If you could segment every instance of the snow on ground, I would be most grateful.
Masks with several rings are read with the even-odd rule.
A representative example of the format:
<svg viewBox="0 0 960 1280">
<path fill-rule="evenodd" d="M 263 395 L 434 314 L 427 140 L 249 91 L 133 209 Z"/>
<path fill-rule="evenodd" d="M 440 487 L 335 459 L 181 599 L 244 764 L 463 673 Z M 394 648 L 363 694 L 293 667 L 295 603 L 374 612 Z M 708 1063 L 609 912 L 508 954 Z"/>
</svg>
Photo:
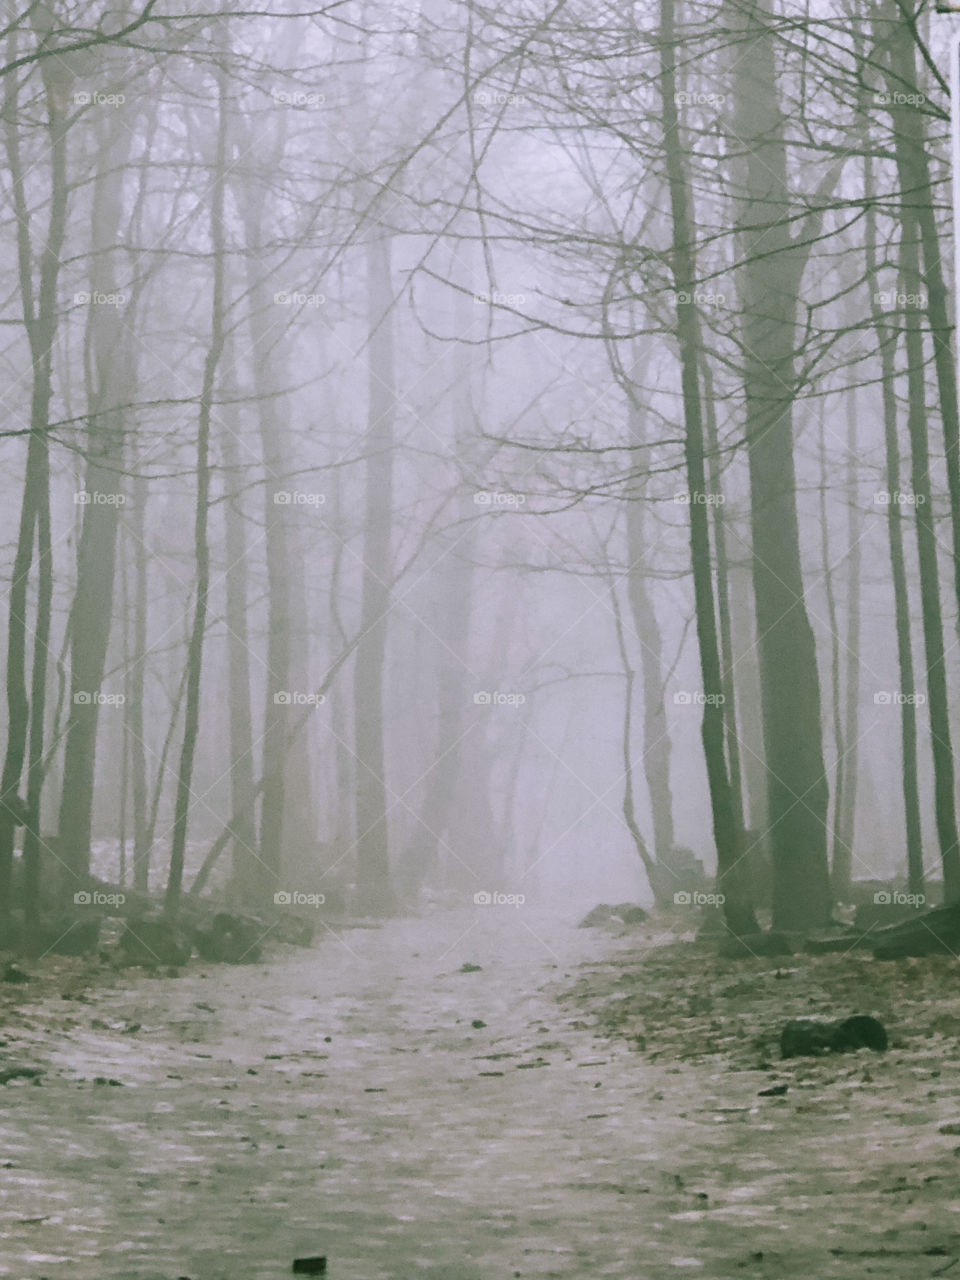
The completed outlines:
<svg viewBox="0 0 960 1280">
<path fill-rule="evenodd" d="M 635 936 L 615 938 L 511 906 L 325 934 L 314 950 L 279 952 L 267 964 L 239 968 L 192 965 L 178 979 L 129 971 L 87 983 L 83 962 L 60 961 L 45 980 L 4 989 L 3 1063 L 44 1067 L 40 1085 L 26 1078 L 0 1087 L 0 1275 L 18 1280 L 274 1280 L 300 1255 L 326 1254 L 331 1280 L 503 1280 L 510 1277 L 960 1277 L 960 1200 L 956 1197 L 959 1140 L 939 1131 L 960 1109 L 955 1053 L 948 1061 L 939 1040 L 821 1063 L 763 1065 L 755 1040 L 758 1008 L 779 1025 L 777 962 L 667 961 Z M 747 981 L 763 994 L 755 1010 L 748 986 L 692 1013 L 688 1001 L 698 983 Z M 790 1080 L 784 1097 L 757 1097 L 773 1079 Z M 626 1020 L 611 1017 L 616 997 L 634 994 Z M 645 1000 L 648 1043 L 636 1039 Z"/>
</svg>

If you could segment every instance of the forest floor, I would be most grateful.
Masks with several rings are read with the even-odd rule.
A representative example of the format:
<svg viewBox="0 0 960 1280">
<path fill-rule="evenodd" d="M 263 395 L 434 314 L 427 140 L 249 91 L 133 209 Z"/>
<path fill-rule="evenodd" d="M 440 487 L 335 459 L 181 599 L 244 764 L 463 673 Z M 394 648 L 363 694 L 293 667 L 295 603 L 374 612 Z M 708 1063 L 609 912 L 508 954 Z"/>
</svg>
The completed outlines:
<svg viewBox="0 0 960 1280">
<path fill-rule="evenodd" d="M 726 961 L 650 925 L 618 934 L 577 928 L 527 909 L 492 906 L 324 936 L 315 949 L 278 951 L 266 964 L 238 967 L 193 964 L 177 978 L 92 968 L 84 961 L 45 961 L 24 984 L 0 984 L 0 1072 L 22 1065 L 43 1071 L 0 1086 L 0 1276 L 23 1280 L 280 1280 L 299 1256 L 325 1254 L 330 1280 L 493 1280 L 611 1276 L 647 1280 L 684 1275 L 755 1280 L 960 1276 L 960 997 L 954 960 L 878 962 L 860 956 Z M 787 1017 L 869 1012 L 886 1021 L 893 1040 L 888 1053 L 779 1061 L 775 1041 Z M 781 1096 L 758 1096 L 778 1083 L 788 1088 Z"/>
</svg>

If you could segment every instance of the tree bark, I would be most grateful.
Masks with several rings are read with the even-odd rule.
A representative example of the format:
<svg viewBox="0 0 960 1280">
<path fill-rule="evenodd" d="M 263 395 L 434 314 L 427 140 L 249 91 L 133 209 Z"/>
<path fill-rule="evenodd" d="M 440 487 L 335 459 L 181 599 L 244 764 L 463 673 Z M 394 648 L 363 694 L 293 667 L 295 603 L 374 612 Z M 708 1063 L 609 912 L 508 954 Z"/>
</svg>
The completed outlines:
<svg viewBox="0 0 960 1280">
<path fill-rule="evenodd" d="M 643 495 L 638 494 L 628 499 L 626 512 L 627 564 L 627 596 L 641 652 L 640 665 L 643 702 L 643 767 L 651 804 L 654 854 L 658 862 L 668 857 L 675 844 L 675 836 L 670 772 L 672 747 L 666 715 L 662 635 L 647 582 L 646 524 Z M 628 411 L 631 440 L 639 445 L 643 443 L 642 423 L 638 409 L 632 403 Z"/>
<path fill-rule="evenodd" d="M 35 910 L 38 874 L 36 841 L 39 837 L 39 788 L 42 784 L 42 720 L 32 719 L 26 684 L 26 667 L 28 595 L 35 532 L 39 532 L 40 582 L 34 633 L 32 694 L 45 685 L 49 623 L 49 450 L 47 436 L 52 385 L 53 347 L 57 326 L 57 292 L 68 201 L 66 157 L 67 120 L 63 104 L 52 88 L 44 62 L 49 147 L 50 195 L 46 240 L 40 258 L 38 288 L 34 287 L 30 217 L 25 188 L 18 129 L 18 76 L 9 76 L 4 99 L 5 139 L 16 226 L 17 259 L 22 310 L 32 361 L 33 374 L 26 470 L 10 595 L 7 646 L 6 688 L 8 712 L 7 741 L 0 783 L 0 938 L 8 932 L 12 860 L 16 825 L 28 822 L 35 833 L 27 854 L 26 895 L 30 914 Z M 20 802 L 19 791 L 29 735 L 33 792 L 31 809 Z M 15 34 L 10 44 L 15 54 Z M 42 716 L 44 707 L 33 707 Z"/>
<path fill-rule="evenodd" d="M 198 420 L 197 447 L 197 490 L 194 532 L 196 575 L 195 606 L 187 654 L 184 726 L 177 781 L 170 867 L 165 899 L 165 913 L 171 920 L 176 917 L 180 904 L 196 745 L 199 734 L 201 679 L 210 579 L 210 562 L 208 536 L 210 473 L 209 452 L 211 414 L 218 366 L 224 344 L 225 247 L 224 240 L 224 197 L 227 127 L 227 89 L 225 68 L 221 66 L 218 76 L 218 125 L 211 196 L 210 227 L 213 272 L 210 344 L 204 364 Z"/>
<path fill-rule="evenodd" d="M 705 702 L 701 732 L 706 763 L 718 863 L 717 886 L 725 898 L 723 906 L 726 923 L 732 932 L 741 936 L 758 931 L 750 901 L 725 756 L 724 697 L 717 632 L 708 517 L 700 374 L 700 364 L 703 356 L 696 308 L 693 301 L 697 286 L 690 196 L 682 151 L 677 107 L 676 48 L 673 0 L 660 0 L 660 81 L 671 218 L 671 270 L 678 303 L 676 329 L 679 348 L 684 424 L 684 449 L 690 498 L 690 542 L 698 641 Z"/>
<path fill-rule="evenodd" d="M 228 673 L 228 700 L 230 763 L 231 811 L 242 815 L 233 833 L 231 879 L 232 892 L 246 905 L 257 905 L 255 899 L 259 881 L 255 822 L 244 806 L 254 787 L 253 722 L 250 675 L 250 645 L 248 631 L 248 551 L 244 514 L 242 508 L 242 470 L 237 434 L 232 423 L 224 423 L 220 433 L 220 445 L 226 483 L 225 508 L 225 533 L 227 565 L 225 576 Z M 228 343 L 225 347 L 225 367 L 232 370 L 234 362 L 234 348 Z"/>
<path fill-rule="evenodd" d="M 779 105 L 770 16 L 762 0 L 742 0 L 728 8 L 729 19 L 741 38 L 736 57 L 734 131 L 745 152 L 746 194 L 737 218 L 742 257 L 740 270 L 746 426 L 750 479 L 754 586 L 761 680 L 769 833 L 774 872 L 774 924 L 777 929 L 804 931 L 829 924 L 832 905 L 826 842 L 828 791 L 822 745 L 820 685 L 814 636 L 805 603 L 799 538 L 793 446 L 793 403 L 796 392 L 796 301 L 813 231 L 806 227 L 792 239 L 788 228 L 794 202 L 788 186 L 785 123 Z"/>
<path fill-rule="evenodd" d="M 909 893 L 923 893 L 924 872 L 918 772 L 916 686 L 914 667 L 909 594 L 904 551 L 904 513 L 899 503 L 887 503 L 887 525 L 893 595 L 899 677 L 903 792 Z M 883 315 L 876 296 L 878 280 L 878 256 L 876 210 L 872 200 L 867 206 L 865 217 L 865 235 L 867 282 L 880 362 L 880 387 L 883 422 L 887 495 L 898 494 L 902 485 L 895 388 L 897 333 Z M 876 194 L 872 162 L 868 156 L 865 162 L 865 194 L 870 197 Z"/>
<path fill-rule="evenodd" d="M 391 528 L 393 497 L 393 427 L 395 412 L 395 370 L 391 246 L 387 233 L 375 227 L 366 247 L 369 332 L 369 417 L 365 441 L 366 463 L 366 516 L 362 555 L 361 629 L 364 635 L 357 649 L 354 671 L 355 746 L 357 761 L 356 823 L 357 827 L 357 883 L 361 908 L 369 915 L 384 916 L 395 908 L 390 878 L 383 716 L 383 684 L 391 590 Z"/>
<path fill-rule="evenodd" d="M 114 111 L 101 150 L 92 203 L 92 249 L 86 343 L 88 355 L 88 421 L 82 526 L 78 545 L 76 589 L 71 611 L 70 695 L 58 829 L 60 855 L 79 888 L 88 880 L 101 687 L 105 668 L 113 614 L 117 535 L 122 489 L 125 413 L 117 407 L 119 399 L 130 399 L 133 356 L 127 336 L 134 322 L 132 305 L 125 316 L 117 306 L 96 305 L 95 296 L 117 293 L 115 263 L 122 211 L 124 165 L 133 134 L 130 124 Z"/>
<path fill-rule="evenodd" d="M 936 533 L 931 497 L 930 462 L 926 418 L 922 316 L 917 308 L 906 307 L 903 320 L 907 353 L 908 395 L 907 422 L 911 446 L 911 482 L 916 525 L 923 631 L 927 671 L 926 682 L 934 771 L 935 817 L 943 872 L 945 902 L 960 900 L 960 856 L 955 799 L 955 776 L 950 729 Z M 917 290 L 920 283 L 917 221 L 904 200 L 900 254 L 902 288 L 904 292 Z"/>
</svg>

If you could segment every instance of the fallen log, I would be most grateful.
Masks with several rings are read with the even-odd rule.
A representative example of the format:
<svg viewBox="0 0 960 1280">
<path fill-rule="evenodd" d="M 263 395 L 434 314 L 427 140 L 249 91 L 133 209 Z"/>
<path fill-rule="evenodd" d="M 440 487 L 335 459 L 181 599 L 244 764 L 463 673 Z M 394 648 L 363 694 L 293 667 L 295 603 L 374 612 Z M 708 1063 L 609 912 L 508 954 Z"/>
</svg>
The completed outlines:
<svg viewBox="0 0 960 1280">
<path fill-rule="evenodd" d="M 878 959 L 896 959 L 942 953 L 957 955 L 960 951 L 960 903 L 954 903 L 919 913 L 912 919 L 874 930 L 871 936 L 874 957 Z"/>
<path fill-rule="evenodd" d="M 867 1047 L 880 1053 L 888 1048 L 888 1038 L 884 1026 L 876 1019 L 867 1015 L 855 1015 L 839 1021 L 792 1020 L 786 1023 L 781 1033 L 780 1042 L 781 1054 L 783 1058 L 798 1056 L 814 1056 L 830 1052 L 848 1052 Z"/>
<path fill-rule="evenodd" d="M 844 927 L 834 931 L 814 933 L 806 937 L 801 949 L 804 953 L 814 955 L 840 952 L 845 953 L 852 950 L 872 946 L 874 933 L 869 934 L 856 928 Z"/>
</svg>

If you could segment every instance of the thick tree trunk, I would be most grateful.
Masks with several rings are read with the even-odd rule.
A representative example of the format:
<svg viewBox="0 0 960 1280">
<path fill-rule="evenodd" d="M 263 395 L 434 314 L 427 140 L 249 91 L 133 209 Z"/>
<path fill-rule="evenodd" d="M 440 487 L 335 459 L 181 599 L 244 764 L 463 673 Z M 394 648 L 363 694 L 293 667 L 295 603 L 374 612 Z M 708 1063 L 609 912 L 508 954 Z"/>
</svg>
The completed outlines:
<svg viewBox="0 0 960 1280">
<path fill-rule="evenodd" d="M 740 36 L 735 67 L 735 132 L 743 149 L 747 189 L 737 221 L 743 260 L 740 270 L 746 427 L 750 477 L 754 584 L 761 679 L 769 835 L 774 868 L 774 925 L 780 929 L 806 930 L 828 924 L 832 906 L 826 843 L 828 792 L 822 745 L 820 685 L 814 636 L 805 604 L 798 526 L 792 420 L 796 381 L 795 356 L 797 298 L 811 233 L 804 228 L 792 240 L 789 230 L 794 205 L 787 181 L 785 122 L 779 107 L 770 15 L 761 0 L 742 0 L 727 10 Z"/>
<path fill-rule="evenodd" d="M 955 795 L 955 772 L 951 740 L 935 522 L 931 498 L 930 461 L 926 416 L 922 316 L 917 308 L 906 307 L 904 317 L 908 370 L 907 424 L 911 445 L 911 484 L 916 523 L 922 617 L 927 672 L 926 683 L 934 769 L 935 816 L 944 878 L 945 902 L 960 901 L 960 862 Z M 908 207 L 903 208 L 900 252 L 902 291 L 916 291 L 921 287 L 917 223 Z"/>
<path fill-rule="evenodd" d="M 27 600 L 35 531 L 39 531 L 40 583 L 34 634 L 32 693 L 45 686 L 49 624 L 49 452 L 47 434 L 52 386 L 53 345 L 57 326 L 57 291 L 67 212 L 66 134 L 67 124 L 62 103 L 46 78 L 50 167 L 50 195 L 47 234 L 40 261 L 39 286 L 34 288 L 30 221 L 18 135 L 18 76 L 12 73 L 7 79 L 4 106 L 6 150 L 16 225 L 19 287 L 33 370 L 27 462 L 9 604 L 6 685 L 8 713 L 7 741 L 0 784 L 0 938 L 8 932 L 14 828 L 25 820 L 33 826 L 34 840 L 38 839 L 42 770 L 43 706 L 33 708 L 42 718 L 32 720 L 26 685 Z M 27 899 L 31 913 L 36 903 L 38 869 L 36 845 L 31 843 L 27 861 Z M 32 809 L 20 803 L 19 790 L 30 733 Z M 15 35 L 10 44 L 15 52 Z"/>
<path fill-rule="evenodd" d="M 77 578 L 70 623 L 70 707 L 66 736 L 58 828 L 60 856 L 80 888 L 89 877 L 91 831 L 101 690 L 112 622 L 117 535 L 122 488 L 125 416 L 117 401 L 132 398 L 130 334 L 134 318 L 114 306 L 89 305 L 86 340 L 91 369 L 87 391 L 89 408 L 83 514 L 77 556 Z M 117 293 L 115 262 L 122 213 L 123 169 L 133 135 L 129 123 L 113 112 L 102 150 L 93 196 L 90 295 Z"/>
</svg>

